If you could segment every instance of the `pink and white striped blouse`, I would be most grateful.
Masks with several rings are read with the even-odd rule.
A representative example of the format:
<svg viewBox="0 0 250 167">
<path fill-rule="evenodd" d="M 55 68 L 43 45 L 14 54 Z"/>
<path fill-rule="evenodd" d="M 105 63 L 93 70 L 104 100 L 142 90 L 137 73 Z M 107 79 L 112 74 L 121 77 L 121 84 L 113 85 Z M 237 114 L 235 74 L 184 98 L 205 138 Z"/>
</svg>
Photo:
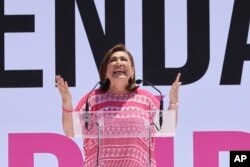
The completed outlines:
<svg viewBox="0 0 250 167">
<path fill-rule="evenodd" d="M 155 110 L 159 109 L 159 100 L 152 94 L 148 91 L 138 88 L 131 93 L 127 95 L 117 95 L 110 93 L 97 89 L 89 95 L 88 94 L 83 97 L 76 106 L 75 111 L 80 111 L 84 110 L 85 105 L 87 97 L 89 98 L 89 105 L 91 111 L 122 111 L 126 113 L 119 116 L 116 119 L 106 123 L 105 128 L 109 127 L 108 123 L 112 124 L 112 128 L 110 128 L 108 133 L 112 133 L 114 136 L 119 133 L 130 133 L 135 132 L 139 129 L 144 128 L 143 118 L 148 117 L 142 113 L 151 110 Z M 102 139 L 100 144 L 97 139 L 84 139 L 84 154 L 85 158 L 84 167 L 96 167 L 98 160 L 98 165 L 102 167 L 147 167 L 149 163 L 149 142 L 147 137 L 141 137 L 137 137 L 129 138 L 108 138 Z M 150 151 L 151 162 L 151 167 L 155 167 L 156 165 L 154 153 L 154 149 L 155 143 L 154 138 L 151 138 Z M 132 112 L 138 112 L 139 116 L 132 118 L 128 116 Z M 129 120 L 129 124 L 134 128 L 127 128 L 128 121 L 126 119 L 127 117 Z M 94 118 L 90 118 L 92 123 L 94 122 Z"/>
</svg>

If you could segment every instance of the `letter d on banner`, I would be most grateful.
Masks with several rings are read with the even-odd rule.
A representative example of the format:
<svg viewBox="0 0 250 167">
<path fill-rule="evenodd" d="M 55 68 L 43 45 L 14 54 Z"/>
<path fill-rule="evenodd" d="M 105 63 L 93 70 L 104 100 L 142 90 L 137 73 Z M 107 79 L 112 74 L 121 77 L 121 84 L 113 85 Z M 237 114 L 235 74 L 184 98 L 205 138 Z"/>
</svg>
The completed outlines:
<svg viewBox="0 0 250 167">
<path fill-rule="evenodd" d="M 50 153 L 56 156 L 58 161 L 59 167 L 79 167 L 83 165 L 83 161 L 82 154 L 77 144 L 69 138 L 62 135 L 55 134 L 51 133 L 23 133 L 17 134 L 16 133 L 9 134 L 9 167 L 34 167 L 34 153 Z"/>
<path fill-rule="evenodd" d="M 245 132 L 233 131 L 201 131 L 199 132 L 194 132 L 194 167 L 219 167 L 219 151 L 224 151 L 243 150 L 250 150 L 250 133 Z M 243 161 L 246 157 L 243 156 L 240 160 Z M 238 163 L 236 167 L 241 167 Z M 230 167 L 234 167 L 236 166 L 232 166 Z"/>
</svg>

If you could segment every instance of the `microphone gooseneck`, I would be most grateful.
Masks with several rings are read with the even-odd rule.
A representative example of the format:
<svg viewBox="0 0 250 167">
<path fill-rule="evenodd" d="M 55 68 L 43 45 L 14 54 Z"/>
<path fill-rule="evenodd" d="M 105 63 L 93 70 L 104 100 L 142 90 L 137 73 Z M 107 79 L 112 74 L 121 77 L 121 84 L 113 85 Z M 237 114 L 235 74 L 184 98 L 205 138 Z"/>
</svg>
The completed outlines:
<svg viewBox="0 0 250 167">
<path fill-rule="evenodd" d="M 163 106 L 164 106 L 163 103 L 163 97 L 161 91 L 154 86 L 153 84 L 146 80 L 137 79 L 136 82 L 136 84 L 142 84 L 140 83 L 145 82 L 155 89 L 155 90 L 159 92 L 161 98 L 160 99 L 160 108 L 159 117 L 159 121 L 160 129 L 161 129 L 163 122 L 163 112 L 162 114 Z"/>
<path fill-rule="evenodd" d="M 84 119 L 85 127 L 88 131 L 89 119 L 89 111 L 88 113 L 89 109 L 89 97 L 91 94 L 95 89 L 98 85 L 99 84 L 103 84 L 104 81 L 98 81 L 89 93 L 88 93 L 85 105 L 85 112 Z"/>
</svg>

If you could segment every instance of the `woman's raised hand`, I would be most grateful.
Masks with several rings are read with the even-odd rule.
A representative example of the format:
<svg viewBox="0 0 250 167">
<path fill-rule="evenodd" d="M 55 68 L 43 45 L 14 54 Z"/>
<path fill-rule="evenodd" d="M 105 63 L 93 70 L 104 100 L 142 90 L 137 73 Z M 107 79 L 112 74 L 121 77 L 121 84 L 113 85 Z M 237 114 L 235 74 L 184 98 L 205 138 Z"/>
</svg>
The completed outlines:
<svg viewBox="0 0 250 167">
<path fill-rule="evenodd" d="M 63 110 L 62 118 L 63 128 L 65 135 L 70 137 L 74 137 L 73 122 L 71 112 L 73 111 L 72 102 L 72 98 L 71 94 L 69 90 L 68 83 L 59 75 L 57 75 L 56 78 L 56 85 L 61 95 L 62 99 L 62 112 Z"/>
<path fill-rule="evenodd" d="M 173 104 L 178 105 L 179 101 L 179 95 L 178 97 L 179 92 L 179 88 L 181 84 L 180 79 L 181 73 L 178 73 L 176 78 L 172 85 L 172 86 L 169 93 L 170 103 L 171 104 Z"/>
<path fill-rule="evenodd" d="M 67 81 L 63 81 L 65 80 L 59 75 L 57 75 L 56 78 L 56 85 L 60 93 L 62 98 L 62 102 L 63 104 L 66 103 L 71 103 L 72 98 L 68 85 Z"/>
</svg>

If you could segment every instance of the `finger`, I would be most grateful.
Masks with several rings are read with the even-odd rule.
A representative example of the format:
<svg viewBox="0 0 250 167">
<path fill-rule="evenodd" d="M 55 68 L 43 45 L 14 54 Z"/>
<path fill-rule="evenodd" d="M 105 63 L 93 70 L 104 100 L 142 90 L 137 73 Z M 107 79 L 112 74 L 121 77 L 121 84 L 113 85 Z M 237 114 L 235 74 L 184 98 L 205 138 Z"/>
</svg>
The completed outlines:
<svg viewBox="0 0 250 167">
<path fill-rule="evenodd" d="M 65 83 L 65 87 L 68 88 L 68 84 L 66 80 Z"/>
<path fill-rule="evenodd" d="M 60 89 L 58 90 L 63 91 L 65 90 L 65 86 L 64 81 L 63 82 L 60 78 L 57 83 L 56 82 L 56 86 Z"/>
<path fill-rule="evenodd" d="M 56 77 L 56 80 L 58 80 L 62 77 L 60 75 L 56 75 L 55 79 Z"/>
<path fill-rule="evenodd" d="M 58 84 L 62 86 L 66 85 L 65 84 L 65 82 L 63 78 L 59 76 L 58 79 Z"/>
<path fill-rule="evenodd" d="M 174 83 L 179 83 L 180 79 L 181 73 L 178 73 Z"/>
<path fill-rule="evenodd" d="M 57 74 L 55 78 L 56 86 L 58 86 L 60 82 L 60 76 L 58 75 Z"/>
<path fill-rule="evenodd" d="M 60 83 L 61 81 L 61 79 L 60 75 L 57 75 L 56 78 L 56 83 Z"/>
<path fill-rule="evenodd" d="M 176 82 L 178 83 L 173 83 L 173 87 L 178 88 L 179 88 L 182 83 L 183 82 Z"/>
</svg>

